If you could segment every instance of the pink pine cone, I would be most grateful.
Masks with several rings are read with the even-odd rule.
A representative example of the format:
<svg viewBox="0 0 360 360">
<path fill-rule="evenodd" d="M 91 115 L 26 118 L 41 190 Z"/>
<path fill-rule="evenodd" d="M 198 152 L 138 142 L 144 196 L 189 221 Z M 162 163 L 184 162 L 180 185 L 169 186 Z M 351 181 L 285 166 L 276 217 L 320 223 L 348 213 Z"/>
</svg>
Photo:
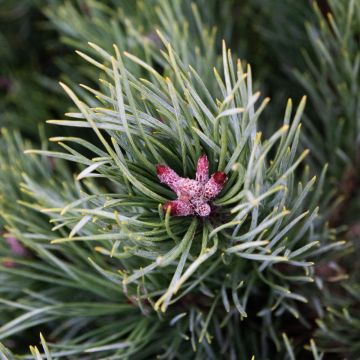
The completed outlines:
<svg viewBox="0 0 360 360">
<path fill-rule="evenodd" d="M 186 216 L 193 215 L 194 213 L 194 208 L 192 204 L 190 202 L 181 200 L 172 200 L 174 201 L 169 201 L 165 203 L 163 207 L 165 212 L 170 206 L 170 213 L 171 215 L 180 216 Z"/>
<path fill-rule="evenodd" d="M 225 183 L 227 180 L 227 176 L 222 172 L 215 172 L 211 177 L 207 183 L 205 184 L 204 191 L 204 196 L 209 200 L 214 198 L 220 193 L 223 188 Z"/>
<path fill-rule="evenodd" d="M 160 180 L 160 182 L 165 184 L 169 187 L 175 192 L 177 187 L 176 185 L 178 181 L 180 178 L 176 173 L 175 171 L 168 167 L 164 165 L 157 165 L 156 168 L 157 174 Z"/>
<path fill-rule="evenodd" d="M 197 165 L 196 177 L 196 181 L 200 182 L 201 183 L 206 183 L 209 179 L 209 164 L 207 156 L 204 153 L 199 159 Z"/>
<path fill-rule="evenodd" d="M 183 178 L 178 175 L 174 170 L 164 165 L 157 165 L 156 169 L 160 182 L 165 184 L 176 193 L 178 198 L 176 200 L 165 202 L 164 207 L 165 212 L 170 206 L 170 214 L 174 216 L 184 216 L 197 215 L 201 217 L 208 217 L 211 213 L 211 208 L 208 203 L 216 197 L 222 190 L 227 180 L 226 174 L 222 172 L 216 172 L 209 178 L 209 164 L 207 156 L 204 154 L 198 160 L 195 179 Z"/>
<path fill-rule="evenodd" d="M 210 215 L 211 211 L 211 208 L 209 204 L 205 203 L 204 203 L 196 207 L 195 211 L 198 215 L 202 217 L 206 217 Z"/>
</svg>

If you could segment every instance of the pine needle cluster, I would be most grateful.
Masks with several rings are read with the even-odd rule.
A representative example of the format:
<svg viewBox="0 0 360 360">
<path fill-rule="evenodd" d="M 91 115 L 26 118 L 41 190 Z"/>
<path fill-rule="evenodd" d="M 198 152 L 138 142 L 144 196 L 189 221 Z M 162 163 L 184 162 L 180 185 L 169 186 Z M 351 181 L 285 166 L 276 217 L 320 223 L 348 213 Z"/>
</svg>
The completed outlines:
<svg viewBox="0 0 360 360">
<path fill-rule="evenodd" d="M 274 1 L 274 9 L 261 0 L 240 5 L 233 1 L 162 1 L 95 1 L 60 2 L 56 0 L 25 7 L 24 16 L 39 8 L 47 18 L 46 23 L 57 34 L 51 51 L 60 53 L 51 70 L 40 75 L 27 71 L 31 83 L 21 78 L 18 94 L 6 89 L 6 97 L 0 106 L 9 110 L 15 124 L 0 131 L 0 277 L 2 285 L 0 303 L 0 353 L 3 359 L 193 359 L 325 359 L 330 353 L 355 359 L 359 354 L 359 280 L 356 273 L 358 226 L 354 210 L 359 208 L 357 185 L 359 181 L 359 37 L 360 6 L 355 0 L 313 5 Z M 160 165 L 176 172 L 181 178 L 195 179 L 198 161 L 206 155 L 209 162 L 209 174 L 220 173 L 226 181 L 220 193 L 210 200 L 211 211 L 205 216 L 176 216 L 168 204 L 179 196 L 162 182 L 156 167 Z M 41 94 L 28 102 L 32 112 L 41 107 L 40 117 L 55 115 L 45 128 L 28 121 L 22 124 L 21 92 L 41 77 L 34 88 Z M 258 14 L 256 26 L 234 21 L 236 14 L 249 18 Z M 54 87 L 53 71 L 61 77 L 62 96 Z M 294 104 L 289 95 L 299 96 L 299 83 L 307 94 Z M 290 41 L 278 27 L 286 27 L 296 40 Z M 263 51 L 253 52 L 252 39 Z M 254 57 L 255 75 L 247 61 Z M 266 89 L 275 96 L 273 103 L 266 95 Z M 18 78 L 11 69 L 9 79 Z M 77 54 L 67 51 L 74 46 Z"/>
</svg>

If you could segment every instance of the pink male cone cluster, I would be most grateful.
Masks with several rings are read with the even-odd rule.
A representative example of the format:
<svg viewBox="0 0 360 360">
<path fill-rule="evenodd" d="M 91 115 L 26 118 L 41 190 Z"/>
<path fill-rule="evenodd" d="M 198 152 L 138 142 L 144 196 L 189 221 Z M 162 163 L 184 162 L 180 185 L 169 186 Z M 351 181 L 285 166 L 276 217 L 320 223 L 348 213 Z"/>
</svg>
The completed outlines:
<svg viewBox="0 0 360 360">
<path fill-rule="evenodd" d="M 177 216 L 184 216 L 197 215 L 203 217 L 209 216 L 211 212 L 211 208 L 209 202 L 215 198 L 222 190 L 227 179 L 226 173 L 220 172 L 215 172 L 209 179 L 209 163 L 206 155 L 202 155 L 198 160 L 195 180 L 181 177 L 172 169 L 164 165 L 156 165 L 156 171 L 161 183 L 166 184 L 169 188 L 175 192 L 178 198 L 176 200 L 165 202 L 164 207 L 165 212 L 170 206 L 170 214 Z"/>
</svg>

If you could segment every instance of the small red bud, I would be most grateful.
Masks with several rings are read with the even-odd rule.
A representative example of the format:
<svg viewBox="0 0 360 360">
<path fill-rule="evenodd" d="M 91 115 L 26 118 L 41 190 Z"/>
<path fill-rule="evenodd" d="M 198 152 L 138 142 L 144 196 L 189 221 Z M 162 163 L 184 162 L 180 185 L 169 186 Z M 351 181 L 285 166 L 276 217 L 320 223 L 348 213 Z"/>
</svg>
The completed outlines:
<svg viewBox="0 0 360 360">
<path fill-rule="evenodd" d="M 213 178 L 216 183 L 220 185 L 222 185 L 226 182 L 227 178 L 226 174 L 223 172 L 218 172 L 220 171 L 213 173 Z"/>
<path fill-rule="evenodd" d="M 162 165 L 156 165 L 156 169 L 157 175 L 161 176 L 162 175 L 166 172 L 168 168 L 166 166 Z"/>
<path fill-rule="evenodd" d="M 170 201 L 166 201 L 168 202 L 165 202 L 163 206 L 164 212 L 167 212 L 167 209 L 170 208 L 170 213 L 171 215 L 175 215 L 177 211 L 177 208 L 176 204 L 172 204 L 172 202 Z"/>
</svg>

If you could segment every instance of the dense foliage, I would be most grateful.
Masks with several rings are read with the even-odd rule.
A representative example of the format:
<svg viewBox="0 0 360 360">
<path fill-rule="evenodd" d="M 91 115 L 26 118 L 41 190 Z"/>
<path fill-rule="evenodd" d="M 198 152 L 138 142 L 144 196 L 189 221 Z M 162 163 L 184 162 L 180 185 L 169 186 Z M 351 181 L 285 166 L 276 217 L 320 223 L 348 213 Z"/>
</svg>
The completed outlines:
<svg viewBox="0 0 360 360">
<path fill-rule="evenodd" d="M 0 65 L 3 72 L 0 76 L 0 281 L 0 354 L 3 359 L 258 359 L 357 359 L 360 355 L 360 281 L 358 273 L 360 148 L 360 2 L 356 0 L 300 1 L 266 0 L 126 1 L 113 0 L 35 1 L 5 1 L 0 2 Z"/>
</svg>

